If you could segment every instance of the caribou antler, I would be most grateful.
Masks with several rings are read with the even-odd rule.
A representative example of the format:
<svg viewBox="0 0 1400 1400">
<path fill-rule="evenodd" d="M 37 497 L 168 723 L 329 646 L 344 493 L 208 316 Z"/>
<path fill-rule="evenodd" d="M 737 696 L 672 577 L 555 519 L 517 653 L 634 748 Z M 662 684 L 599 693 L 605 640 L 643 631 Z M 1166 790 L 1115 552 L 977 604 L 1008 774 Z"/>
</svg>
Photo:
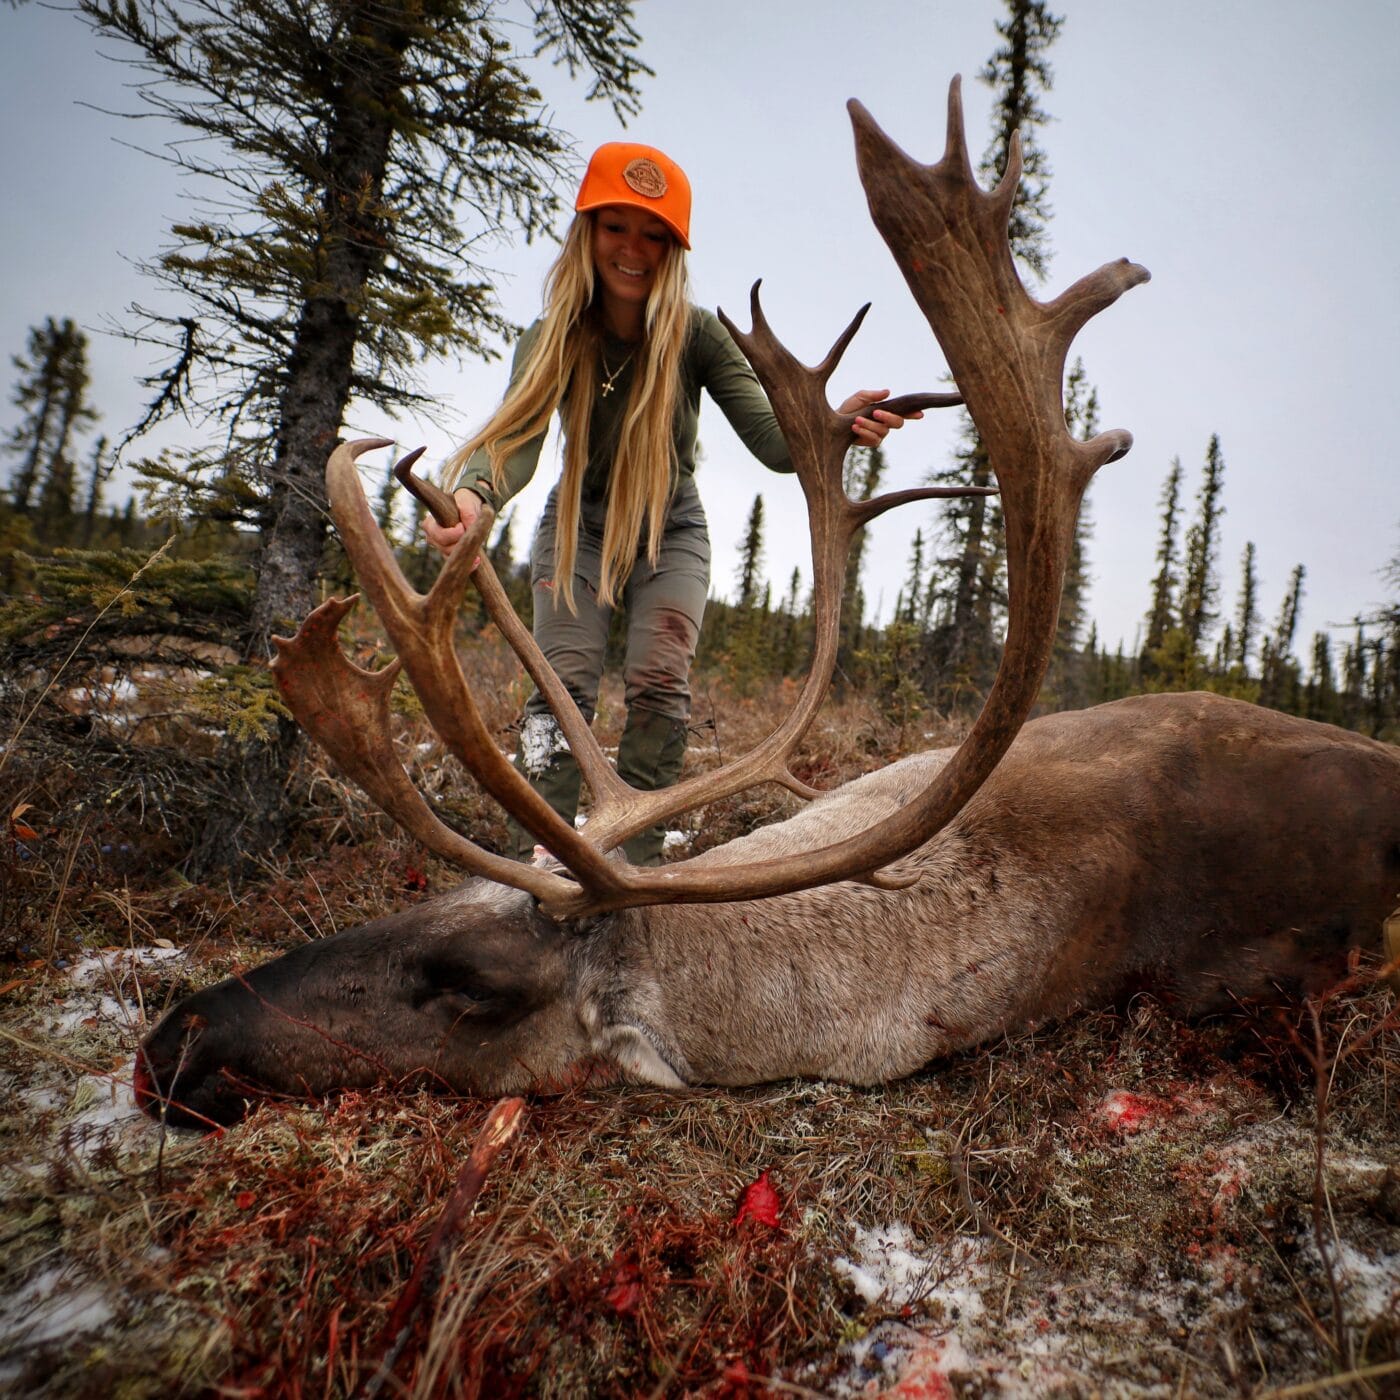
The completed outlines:
<svg viewBox="0 0 1400 1400">
<path fill-rule="evenodd" d="M 1073 337 L 1087 320 L 1149 274 L 1126 260 L 1107 264 L 1046 305 L 1029 297 L 1014 270 L 1006 228 L 1021 169 L 1020 142 L 1013 138 L 1007 170 L 994 192 L 980 190 L 968 159 L 957 79 L 949 90 L 947 147 L 939 163 L 923 167 L 892 144 L 858 103 L 850 103 L 859 164 L 872 215 L 940 342 L 999 480 L 1006 525 L 1009 589 L 1008 636 L 995 682 L 967 740 L 920 798 L 855 836 L 816 850 L 745 866 L 684 863 L 642 870 L 603 855 L 629 835 L 687 809 L 767 780 L 812 795 L 787 768 L 825 693 L 834 664 L 844 561 L 853 532 L 896 504 L 968 491 L 926 488 L 855 502 L 840 484 L 853 418 L 830 409 L 824 387 L 866 312 L 861 310 L 818 367 L 805 368 L 778 342 L 764 318 L 754 285 L 750 332 L 725 323 L 753 366 L 770 399 L 807 500 L 813 545 L 815 636 L 812 669 L 789 716 L 762 745 L 723 768 L 654 793 L 635 792 L 619 779 L 529 635 L 510 609 L 487 561 L 473 562 L 492 518 L 489 509 L 456 548 L 426 598 L 408 587 L 374 524 L 353 464 L 364 443 L 338 448 L 328 467 L 328 489 L 345 546 L 439 734 L 489 791 L 568 867 L 576 883 L 476 855 L 468 867 L 528 890 L 554 915 L 572 915 L 658 902 L 717 902 L 769 896 L 840 879 L 883 880 L 879 871 L 926 840 L 950 820 L 995 767 L 1034 703 L 1053 645 L 1060 595 L 1081 496 L 1096 468 L 1128 451 L 1132 436 L 1120 429 L 1077 443 L 1066 429 L 1062 398 L 1063 368 Z M 500 753 L 481 720 L 451 645 L 452 622 L 473 569 L 487 608 L 550 703 L 594 797 L 586 839 L 555 815 Z M 348 753 L 361 768 L 382 760 L 388 739 Z M 390 784 L 396 820 L 412 805 Z M 397 468 L 412 485 L 411 460 Z"/>
</svg>

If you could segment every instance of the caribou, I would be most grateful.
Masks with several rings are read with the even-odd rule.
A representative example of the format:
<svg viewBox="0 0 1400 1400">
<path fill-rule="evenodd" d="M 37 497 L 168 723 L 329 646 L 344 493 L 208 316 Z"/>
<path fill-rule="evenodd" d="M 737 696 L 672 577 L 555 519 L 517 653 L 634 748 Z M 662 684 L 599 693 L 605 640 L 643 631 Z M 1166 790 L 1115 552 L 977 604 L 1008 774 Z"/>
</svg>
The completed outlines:
<svg viewBox="0 0 1400 1400">
<path fill-rule="evenodd" d="M 1062 393 L 1067 350 L 1082 325 L 1149 274 L 1126 259 L 1103 265 L 1045 304 L 1029 296 L 1016 273 L 1006 234 L 1022 158 L 1016 141 L 997 188 L 983 191 L 970 168 L 957 79 L 952 82 L 944 155 L 930 166 L 908 156 L 852 101 L 857 163 L 872 216 L 937 338 L 997 475 L 1005 523 L 1010 601 L 1002 664 L 963 744 L 916 755 L 821 795 L 795 777 L 790 762 L 820 706 L 834 668 L 844 560 L 853 534 L 885 510 L 936 494 L 932 487 L 852 501 L 840 484 L 851 419 L 830 409 L 824 386 L 864 315 L 862 310 L 817 367 L 802 366 L 770 331 L 754 287 L 748 333 L 726 321 L 773 403 L 809 507 L 814 584 L 814 659 L 795 706 L 756 749 L 662 792 L 636 792 L 622 782 L 511 608 L 480 547 L 492 522 L 487 510 L 423 596 L 408 586 L 377 528 L 357 476 L 356 458 L 379 440 L 340 445 L 326 470 L 339 535 L 399 657 L 377 673 L 356 668 L 341 652 L 335 631 L 355 599 L 329 599 L 277 650 L 276 679 L 299 721 L 394 820 L 470 877 L 456 890 L 304 947 L 187 998 L 168 1012 L 138 1051 L 137 1100 L 177 1124 L 231 1123 L 264 1096 L 314 1097 L 336 1088 L 433 1084 L 464 1094 L 552 1092 L 591 1082 L 737 1086 L 797 1076 L 876 1085 L 985 1040 L 1147 987 L 1188 1015 L 1247 998 L 1313 990 L 1337 976 L 1352 949 L 1378 947 L 1383 920 L 1400 898 L 1400 752 L 1357 735 L 1213 695 L 1152 695 L 1028 721 L 1050 656 L 1080 498 L 1094 472 L 1131 447 L 1124 429 L 1077 441 L 1067 432 Z M 592 795 L 582 831 L 556 817 L 499 749 L 454 650 L 453 623 L 471 584 L 554 711 Z M 388 694 L 402 666 L 445 746 L 554 858 L 525 866 L 486 851 L 440 821 L 413 787 L 390 741 Z M 617 849 L 631 833 L 766 781 L 812 800 L 796 816 L 699 855 L 655 868 L 631 867 Z M 399 478 L 431 498 L 405 461 Z"/>
</svg>

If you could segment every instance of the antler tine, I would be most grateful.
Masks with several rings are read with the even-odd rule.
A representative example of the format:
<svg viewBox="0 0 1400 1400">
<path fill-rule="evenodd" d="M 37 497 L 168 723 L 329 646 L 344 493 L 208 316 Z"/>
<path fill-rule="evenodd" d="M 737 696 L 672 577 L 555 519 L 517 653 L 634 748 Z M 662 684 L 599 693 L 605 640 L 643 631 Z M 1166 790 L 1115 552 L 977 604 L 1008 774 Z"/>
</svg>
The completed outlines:
<svg viewBox="0 0 1400 1400">
<path fill-rule="evenodd" d="M 565 864 L 588 892 L 613 895 L 626 887 L 626 874 L 554 812 L 501 752 L 484 721 L 456 656 L 453 640 L 456 617 L 478 553 L 495 517 L 488 506 L 451 554 L 426 598 L 408 585 L 387 546 L 369 508 L 354 461 L 361 453 L 386 443 L 373 439 L 340 445 L 327 464 L 327 486 L 333 516 L 357 575 L 391 639 L 432 726 L 453 754 L 493 796 Z M 520 878 L 504 878 L 506 883 L 521 885 Z"/>
<path fill-rule="evenodd" d="M 837 338 L 825 357 L 814 369 L 814 373 L 820 376 L 820 381 L 824 386 L 840 362 L 846 350 L 861 326 L 873 304 L 867 301 L 857 312 L 847 327 Z"/>
<path fill-rule="evenodd" d="M 751 334 L 771 336 L 772 334 L 761 304 L 761 293 L 762 278 L 758 278 L 752 283 L 749 294 Z M 721 308 L 717 308 L 718 317 L 733 337 L 737 330 Z"/>
<path fill-rule="evenodd" d="M 910 503 L 926 500 L 964 498 L 974 496 L 993 496 L 999 494 L 997 487 L 954 486 L 950 487 L 922 487 L 893 492 L 851 503 L 853 509 L 862 524 L 866 524 L 888 511 Z"/>
<path fill-rule="evenodd" d="M 955 74 L 950 82 L 946 108 L 946 128 L 945 147 L 942 161 L 950 165 L 961 160 L 964 173 L 968 181 L 974 180 L 966 139 L 964 115 L 961 97 L 961 74 Z M 911 158 L 894 142 L 886 138 L 890 149 L 897 153 L 903 160 L 913 163 Z M 848 104 L 848 112 L 853 112 L 857 107 L 864 114 L 864 106 L 853 98 Z"/>
<path fill-rule="evenodd" d="M 345 599 L 331 597 L 308 616 L 294 638 L 273 637 L 276 653 L 271 669 L 280 691 L 302 727 L 326 750 L 338 767 L 361 786 L 370 798 L 408 833 L 438 855 L 474 875 L 514 884 L 543 900 L 568 895 L 572 887 L 556 875 L 491 854 L 446 826 L 434 815 L 408 777 L 395 752 L 390 734 L 389 697 L 402 665 L 397 659 L 379 671 L 364 670 L 350 662 L 337 643 L 338 626 L 358 601 L 358 594 Z"/>
<path fill-rule="evenodd" d="M 991 192 L 989 208 L 1000 212 L 1003 227 L 1008 227 L 1023 169 L 1023 150 L 1021 134 L 1018 128 L 1012 132 L 1008 147 L 1006 168 L 997 184 Z"/>
</svg>

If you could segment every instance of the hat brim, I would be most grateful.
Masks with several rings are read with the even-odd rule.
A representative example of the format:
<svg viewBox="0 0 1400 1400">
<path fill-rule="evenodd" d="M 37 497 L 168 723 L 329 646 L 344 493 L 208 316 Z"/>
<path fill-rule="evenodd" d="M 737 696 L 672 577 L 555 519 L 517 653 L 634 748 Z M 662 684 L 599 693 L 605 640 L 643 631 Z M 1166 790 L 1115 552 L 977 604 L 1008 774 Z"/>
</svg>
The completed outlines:
<svg viewBox="0 0 1400 1400">
<path fill-rule="evenodd" d="M 599 209 L 617 206 L 636 208 L 656 218 L 665 225 L 682 248 L 689 252 L 691 245 L 686 233 L 653 202 L 640 197 L 628 197 L 618 194 L 610 195 L 576 203 L 575 208 L 578 213 L 594 212 Z"/>
</svg>

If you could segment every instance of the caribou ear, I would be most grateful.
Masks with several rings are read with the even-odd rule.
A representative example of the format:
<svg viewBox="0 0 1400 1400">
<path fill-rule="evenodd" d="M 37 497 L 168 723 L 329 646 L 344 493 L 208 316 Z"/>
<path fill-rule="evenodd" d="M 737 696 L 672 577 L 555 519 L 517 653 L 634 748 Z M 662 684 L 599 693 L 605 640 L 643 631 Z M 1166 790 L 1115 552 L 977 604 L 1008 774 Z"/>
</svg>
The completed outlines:
<svg viewBox="0 0 1400 1400">
<path fill-rule="evenodd" d="M 609 915 L 590 915 L 572 919 L 567 922 L 570 933 L 579 938 L 590 938 L 600 932 L 609 921 Z"/>
</svg>

